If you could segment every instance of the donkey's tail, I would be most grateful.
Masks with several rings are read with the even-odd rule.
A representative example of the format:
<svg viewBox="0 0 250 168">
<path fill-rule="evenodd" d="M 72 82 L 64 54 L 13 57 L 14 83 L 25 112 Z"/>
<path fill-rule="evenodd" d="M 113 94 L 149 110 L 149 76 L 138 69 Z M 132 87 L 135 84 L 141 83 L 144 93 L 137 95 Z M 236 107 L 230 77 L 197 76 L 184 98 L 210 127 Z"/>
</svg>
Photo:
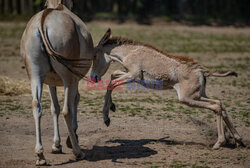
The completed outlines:
<svg viewBox="0 0 250 168">
<path fill-rule="evenodd" d="M 49 55 L 50 56 L 67 68 L 70 72 L 77 76 L 77 77 L 82 78 L 85 76 L 83 75 L 82 75 L 80 71 L 73 69 L 76 68 L 85 68 L 85 65 L 83 61 L 90 60 L 88 59 L 71 59 L 65 58 L 59 53 L 54 50 L 51 45 L 47 36 L 47 35 L 46 31 L 44 27 L 46 17 L 53 11 L 56 10 L 63 10 L 63 5 L 60 4 L 56 7 L 58 8 L 48 8 L 43 11 L 41 19 L 40 28 L 42 40 L 46 50 Z"/>
<path fill-rule="evenodd" d="M 204 76 L 207 77 L 213 76 L 214 77 L 222 77 L 233 76 L 237 77 L 238 75 L 235 71 L 229 70 L 221 71 L 217 70 L 213 71 L 207 70 L 202 71 L 204 72 Z"/>
</svg>

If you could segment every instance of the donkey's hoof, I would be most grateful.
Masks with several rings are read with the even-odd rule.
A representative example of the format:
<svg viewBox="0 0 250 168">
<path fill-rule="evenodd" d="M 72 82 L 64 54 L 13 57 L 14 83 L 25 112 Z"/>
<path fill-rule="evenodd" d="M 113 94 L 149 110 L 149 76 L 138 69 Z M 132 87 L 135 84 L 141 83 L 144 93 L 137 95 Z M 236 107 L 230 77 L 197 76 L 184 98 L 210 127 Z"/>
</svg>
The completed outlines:
<svg viewBox="0 0 250 168">
<path fill-rule="evenodd" d="M 111 121 L 110 120 L 109 118 L 104 122 L 107 127 L 109 126 Z"/>
<path fill-rule="evenodd" d="M 66 142 L 67 147 L 71 149 L 72 149 L 72 144 L 69 136 L 68 135 Z M 77 142 L 78 144 L 79 140 L 78 142 L 78 136 L 79 135 L 75 134 Z"/>
<path fill-rule="evenodd" d="M 52 153 L 55 154 L 61 154 L 62 152 L 62 147 L 60 144 L 59 147 L 56 147 L 53 143 L 52 148 Z"/>
<path fill-rule="evenodd" d="M 72 144 L 69 136 L 68 135 L 66 142 L 66 144 L 68 148 L 72 149 Z"/>
<path fill-rule="evenodd" d="M 111 109 L 114 113 L 116 111 L 116 107 L 114 103 L 111 103 L 110 107 L 110 111 Z"/>
<path fill-rule="evenodd" d="M 40 159 L 36 161 L 36 166 L 46 166 L 47 164 L 45 159 Z"/>
<path fill-rule="evenodd" d="M 36 162 L 36 166 L 46 166 L 47 164 L 44 156 L 43 153 L 38 153 L 37 156 L 38 156 L 38 160 Z"/>
<path fill-rule="evenodd" d="M 86 156 L 82 151 L 77 154 L 75 154 L 76 161 L 77 160 L 82 160 L 86 158 Z"/>
</svg>

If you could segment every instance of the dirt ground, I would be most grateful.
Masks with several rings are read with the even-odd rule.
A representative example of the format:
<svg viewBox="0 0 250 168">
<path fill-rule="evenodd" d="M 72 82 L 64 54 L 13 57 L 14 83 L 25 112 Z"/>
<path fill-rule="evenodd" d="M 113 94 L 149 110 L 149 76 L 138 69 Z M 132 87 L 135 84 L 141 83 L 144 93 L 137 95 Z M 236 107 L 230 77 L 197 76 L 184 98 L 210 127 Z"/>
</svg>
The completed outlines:
<svg viewBox="0 0 250 168">
<path fill-rule="evenodd" d="M 239 73 L 238 79 L 234 77 L 220 78 L 211 78 L 207 80 L 207 92 L 208 96 L 222 100 L 235 127 L 243 138 L 246 148 L 235 148 L 230 135 L 227 131 L 228 145 L 218 150 L 212 150 L 211 146 L 217 141 L 217 133 L 215 115 L 211 111 L 200 109 L 190 108 L 178 102 L 175 91 L 133 90 L 127 91 L 125 85 L 121 91 L 114 91 L 113 100 L 117 107 L 117 111 L 110 114 L 112 124 L 107 128 L 103 122 L 101 113 L 105 91 L 86 91 L 86 82 L 81 80 L 80 89 L 81 98 L 78 110 L 78 131 L 80 147 L 87 155 L 86 160 L 75 161 L 71 150 L 67 148 L 65 143 L 67 135 L 66 127 L 61 115 L 59 119 L 60 131 L 63 149 L 63 154 L 52 154 L 51 149 L 53 138 L 53 125 L 50 113 L 50 100 L 46 86 L 44 90 L 42 104 L 43 108 L 42 127 L 42 138 L 46 159 L 50 167 L 120 167 L 144 167 L 148 168 L 169 167 L 178 168 L 182 167 L 205 168 L 211 167 L 240 168 L 250 168 L 250 123 L 249 118 L 250 96 L 250 53 L 246 52 L 234 53 L 190 53 L 186 54 L 200 63 L 212 69 L 233 69 Z M 22 94 L 0 95 L 0 167 L 14 167 L 18 168 L 25 167 L 35 167 L 36 156 L 34 152 L 35 140 L 35 130 L 33 117 L 31 109 L 31 96 L 29 91 L 24 90 Z M 23 87 L 29 87 L 29 82 L 18 50 L 19 38 L 1 39 L 0 53 L 0 75 L 5 77 L 17 84 L 22 82 Z M 192 28 L 179 25 L 176 30 L 189 30 L 208 33 L 223 34 L 235 34 L 243 32 L 246 36 L 250 36 L 250 29 L 220 28 L 198 27 Z M 103 79 L 108 79 L 111 72 L 115 69 L 120 68 L 118 64 L 113 64 Z M 58 92 L 61 106 L 63 101 L 63 91 L 61 87 Z M 4 22 L 0 26 L 6 26 Z"/>
</svg>

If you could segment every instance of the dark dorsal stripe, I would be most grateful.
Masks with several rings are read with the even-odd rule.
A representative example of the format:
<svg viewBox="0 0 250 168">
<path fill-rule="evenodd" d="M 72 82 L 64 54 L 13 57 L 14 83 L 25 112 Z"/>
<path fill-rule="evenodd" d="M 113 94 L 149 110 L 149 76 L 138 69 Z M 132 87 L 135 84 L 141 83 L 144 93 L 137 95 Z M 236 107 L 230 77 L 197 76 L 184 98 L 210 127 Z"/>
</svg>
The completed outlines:
<svg viewBox="0 0 250 168">
<path fill-rule="evenodd" d="M 172 58 L 181 62 L 184 62 L 193 64 L 197 64 L 197 62 L 196 62 L 192 59 L 188 57 L 184 56 L 179 56 L 171 55 L 164 51 L 149 44 L 148 44 L 134 40 L 126 38 L 120 37 L 113 37 L 111 38 L 105 42 L 104 46 L 107 45 L 138 45 L 147 47 L 152 49 L 170 58 Z"/>
</svg>

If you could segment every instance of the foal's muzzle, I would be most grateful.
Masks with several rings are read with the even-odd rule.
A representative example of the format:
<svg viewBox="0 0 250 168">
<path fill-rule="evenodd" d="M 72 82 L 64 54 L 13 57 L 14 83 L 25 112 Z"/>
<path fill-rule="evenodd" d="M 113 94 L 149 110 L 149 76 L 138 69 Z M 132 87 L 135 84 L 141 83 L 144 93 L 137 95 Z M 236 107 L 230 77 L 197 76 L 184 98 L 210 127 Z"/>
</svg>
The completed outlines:
<svg viewBox="0 0 250 168">
<path fill-rule="evenodd" d="M 91 80 L 96 83 L 102 79 L 100 77 L 99 78 L 97 74 L 93 73 L 91 75 Z"/>
</svg>

